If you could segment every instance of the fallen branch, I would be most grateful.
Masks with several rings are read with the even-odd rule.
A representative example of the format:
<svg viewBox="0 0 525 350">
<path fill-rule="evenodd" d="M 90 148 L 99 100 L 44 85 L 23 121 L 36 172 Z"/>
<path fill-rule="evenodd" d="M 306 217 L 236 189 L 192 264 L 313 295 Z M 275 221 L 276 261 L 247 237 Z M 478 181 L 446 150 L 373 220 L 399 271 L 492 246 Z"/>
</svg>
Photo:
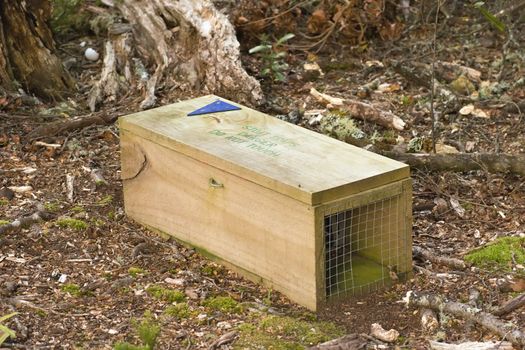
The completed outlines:
<svg viewBox="0 0 525 350">
<path fill-rule="evenodd" d="M 211 350 L 217 349 L 222 347 L 222 346 L 232 342 L 233 341 L 238 337 L 238 332 L 236 331 L 231 331 L 227 333 L 226 333 L 217 339 L 210 345 L 208 349 Z"/>
<path fill-rule="evenodd" d="M 409 306 L 415 306 L 432 309 L 438 311 L 447 313 L 476 323 L 518 346 L 525 346 L 525 333 L 513 324 L 503 321 L 491 314 L 480 310 L 469 305 L 457 302 L 447 301 L 440 296 L 427 294 L 421 294 L 411 291 L 409 291 L 403 301 Z"/>
<path fill-rule="evenodd" d="M 511 343 L 507 342 L 467 342 L 459 344 L 453 344 L 431 341 L 429 342 L 430 348 L 436 350 L 512 350 L 514 349 Z"/>
<path fill-rule="evenodd" d="M 379 109 L 369 104 L 364 103 L 359 101 L 351 100 L 345 100 L 346 104 L 340 108 L 345 111 L 349 112 L 353 118 L 361 119 L 361 120 L 374 123 L 382 126 L 388 128 L 393 128 L 397 130 L 403 130 L 406 124 L 401 118 L 390 112 Z"/>
<path fill-rule="evenodd" d="M 423 248 L 417 246 L 413 246 L 413 254 L 414 258 L 418 258 L 426 260 L 436 264 L 446 266 L 456 270 L 465 270 L 467 267 L 466 263 L 462 260 L 454 258 L 450 258 L 436 255 L 429 251 Z"/>
<path fill-rule="evenodd" d="M 390 112 L 379 109 L 369 104 L 360 101 L 352 100 L 347 100 L 335 97 L 320 92 L 311 87 L 310 94 L 319 101 L 327 105 L 327 107 L 336 107 L 343 111 L 348 112 L 352 118 L 360 119 L 367 122 L 371 122 L 387 128 L 393 128 L 399 130 L 403 130 L 406 123 L 401 118 Z"/>
<path fill-rule="evenodd" d="M 64 132 L 78 130 L 93 125 L 104 125 L 112 123 L 119 117 L 113 114 L 111 115 L 105 115 L 100 113 L 98 114 L 75 118 L 71 120 L 61 121 L 51 123 L 42 125 L 27 135 L 27 140 L 29 141 L 46 137 L 52 137 Z"/>
<path fill-rule="evenodd" d="M 368 341 L 357 334 L 350 334 L 336 339 L 325 342 L 309 348 L 309 350 L 352 350 L 365 349 L 368 343 Z"/>
<path fill-rule="evenodd" d="M 477 153 L 433 154 L 400 153 L 396 152 L 386 151 L 380 153 L 384 156 L 404 162 L 415 168 L 425 168 L 431 171 L 458 171 L 462 172 L 466 171 L 485 170 L 491 173 L 510 173 L 525 176 L 525 154 L 512 155 L 508 154 L 490 153 Z"/>
<path fill-rule="evenodd" d="M 27 216 L 17 219 L 10 223 L 5 225 L 0 226 L 0 235 L 6 234 L 10 232 L 16 232 L 23 228 L 26 228 L 37 222 L 42 221 L 47 221 L 54 217 L 49 213 L 42 209 L 37 211 L 31 215 Z"/>
<path fill-rule="evenodd" d="M 508 314 L 515 310 L 524 306 L 525 306 L 525 293 L 524 293 L 507 302 L 502 306 L 500 308 L 493 312 L 494 315 L 499 316 L 503 316 Z"/>
</svg>

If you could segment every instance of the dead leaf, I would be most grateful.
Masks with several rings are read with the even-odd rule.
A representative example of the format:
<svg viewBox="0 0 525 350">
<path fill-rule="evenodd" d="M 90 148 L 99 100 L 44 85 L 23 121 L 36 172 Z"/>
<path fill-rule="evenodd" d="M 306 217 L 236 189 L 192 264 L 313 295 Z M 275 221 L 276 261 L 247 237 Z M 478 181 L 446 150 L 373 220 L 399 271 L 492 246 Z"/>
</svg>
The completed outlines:
<svg viewBox="0 0 525 350">
<path fill-rule="evenodd" d="M 475 141 L 467 141 L 465 147 L 465 151 L 468 152 L 472 152 L 474 150 L 476 143 Z"/>
<path fill-rule="evenodd" d="M 384 93 L 388 93 L 398 91 L 401 89 L 400 84 L 396 83 L 391 83 L 393 84 L 387 83 L 382 83 L 384 84 L 380 84 L 377 89 L 376 92 Z"/>
<path fill-rule="evenodd" d="M 510 283 L 510 289 L 515 292 L 521 292 L 525 291 L 525 279 L 520 278 L 515 280 Z"/>
<path fill-rule="evenodd" d="M 435 205 L 432 210 L 435 214 L 439 215 L 443 214 L 448 211 L 448 205 L 446 201 L 442 198 L 436 197 L 433 202 L 435 203 Z"/>
<path fill-rule="evenodd" d="M 457 213 L 459 217 L 463 218 L 465 214 L 465 210 L 461 205 L 457 199 L 453 198 L 451 198 L 450 201 L 450 203 L 455 212 Z"/>
<path fill-rule="evenodd" d="M 470 115 L 475 108 L 473 104 L 469 104 L 467 105 L 462 107 L 459 111 L 460 114 L 466 116 L 466 115 Z"/>
<path fill-rule="evenodd" d="M 327 24 L 327 19 L 325 11 L 322 9 L 316 9 L 312 14 L 308 20 L 307 23 L 307 28 L 309 33 L 313 34 L 317 34 L 321 32 L 326 28 Z"/>
<path fill-rule="evenodd" d="M 315 71 L 319 72 L 320 76 L 323 76 L 324 74 L 317 62 L 313 62 L 311 63 L 305 63 L 303 66 L 304 70 L 307 71 Z"/>
<path fill-rule="evenodd" d="M 472 111 L 472 115 L 479 118 L 483 118 L 487 119 L 491 117 L 484 111 L 480 109 L 476 108 Z"/>
<path fill-rule="evenodd" d="M 448 145 L 440 143 L 437 143 L 436 146 L 436 153 L 441 154 L 452 154 L 459 153 L 459 152 L 455 147 Z"/>
<path fill-rule="evenodd" d="M 19 193 L 23 193 L 28 192 L 33 190 L 34 189 L 30 186 L 10 186 L 7 188 L 14 192 Z"/>
</svg>

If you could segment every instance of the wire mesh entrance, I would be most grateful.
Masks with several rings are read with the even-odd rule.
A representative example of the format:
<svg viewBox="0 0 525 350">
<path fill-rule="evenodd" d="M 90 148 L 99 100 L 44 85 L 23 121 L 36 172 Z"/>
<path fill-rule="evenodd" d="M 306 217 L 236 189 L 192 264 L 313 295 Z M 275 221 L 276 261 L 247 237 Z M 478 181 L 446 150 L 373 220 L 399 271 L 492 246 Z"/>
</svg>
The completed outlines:
<svg viewBox="0 0 525 350">
<path fill-rule="evenodd" d="M 346 208 L 342 207 L 334 208 L 324 215 L 325 263 L 325 276 L 326 296 L 330 298 L 341 296 L 367 293 L 389 284 L 400 277 L 398 271 L 407 271 L 407 265 L 412 256 L 407 256 L 407 252 L 410 248 L 410 243 L 407 239 L 405 209 L 400 194 L 354 208 Z"/>
</svg>

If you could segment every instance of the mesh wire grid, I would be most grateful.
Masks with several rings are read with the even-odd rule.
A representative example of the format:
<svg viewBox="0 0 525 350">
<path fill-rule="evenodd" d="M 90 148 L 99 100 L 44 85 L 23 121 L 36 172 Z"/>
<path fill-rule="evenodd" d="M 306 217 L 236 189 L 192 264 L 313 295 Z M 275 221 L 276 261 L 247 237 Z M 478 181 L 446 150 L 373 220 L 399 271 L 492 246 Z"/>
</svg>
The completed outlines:
<svg viewBox="0 0 525 350">
<path fill-rule="evenodd" d="M 333 297 L 366 293 L 391 283 L 393 279 L 397 278 L 396 270 L 401 266 L 403 271 L 407 263 L 406 250 L 410 250 L 409 243 L 406 237 L 406 222 L 405 207 L 402 200 L 402 193 L 355 208 L 334 208 L 324 215 L 325 261 L 325 275 L 326 297 Z"/>
</svg>

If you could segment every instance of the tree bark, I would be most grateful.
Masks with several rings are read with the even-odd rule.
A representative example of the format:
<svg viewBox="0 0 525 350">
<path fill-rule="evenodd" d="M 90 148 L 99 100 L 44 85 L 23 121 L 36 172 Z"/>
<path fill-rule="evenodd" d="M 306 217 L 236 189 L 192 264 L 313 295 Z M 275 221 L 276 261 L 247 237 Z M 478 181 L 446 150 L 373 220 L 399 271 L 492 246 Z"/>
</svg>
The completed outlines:
<svg viewBox="0 0 525 350">
<path fill-rule="evenodd" d="M 7 0 L 1 0 L 0 6 L 0 86 L 6 91 L 15 90 L 15 80 L 19 82 L 25 90 L 47 99 L 61 99 L 73 89 L 75 83 L 62 65 L 60 60 L 54 55 L 55 47 L 51 32 L 47 24 L 51 11 L 51 3 L 47 0 L 33 0 L 29 1 Z"/>
<path fill-rule="evenodd" d="M 201 93 L 214 93 L 241 103 L 256 104 L 262 101 L 263 96 L 259 83 L 242 68 L 239 47 L 234 28 L 225 15 L 219 12 L 209 0 L 158 0 L 146 1 L 134 0 L 112 1 L 105 0 L 104 4 L 114 8 L 130 25 L 128 31 L 122 32 L 113 28 L 108 29 L 110 43 L 106 45 L 105 56 L 115 56 L 110 59 L 105 59 L 104 74 L 101 78 L 101 83 L 92 90 L 88 102 L 92 112 L 102 102 L 112 101 L 128 87 L 135 88 L 143 88 L 145 96 L 140 106 L 144 109 L 154 106 L 156 99 L 155 93 L 159 86 L 189 90 Z M 125 77 L 126 83 L 118 82 L 109 73 L 116 72 Z M 140 74 L 128 74 L 131 69 Z M 109 85 L 112 89 L 100 89 Z"/>
</svg>

